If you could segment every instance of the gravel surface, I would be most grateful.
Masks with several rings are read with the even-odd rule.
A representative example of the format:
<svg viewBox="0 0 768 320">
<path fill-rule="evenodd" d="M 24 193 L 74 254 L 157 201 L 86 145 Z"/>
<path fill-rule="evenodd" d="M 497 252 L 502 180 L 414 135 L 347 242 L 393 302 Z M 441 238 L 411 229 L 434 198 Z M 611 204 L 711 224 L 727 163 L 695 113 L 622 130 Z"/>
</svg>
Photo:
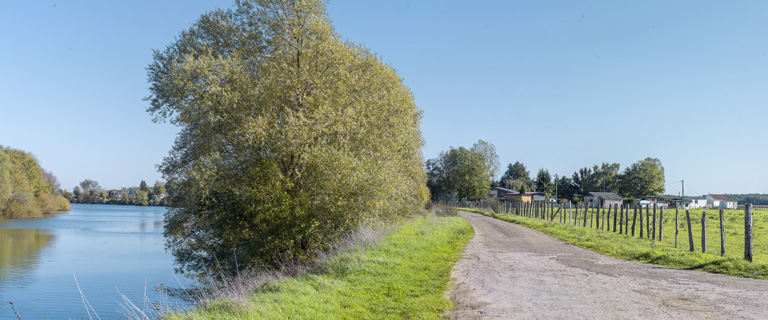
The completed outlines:
<svg viewBox="0 0 768 320">
<path fill-rule="evenodd" d="M 474 227 L 475 235 L 466 248 L 462 259 L 456 264 L 452 273 L 455 287 L 449 294 L 457 309 L 447 315 L 451 319 L 768 319 L 768 281 L 742 278 L 672 268 L 618 259 L 579 248 L 529 228 L 473 213 L 460 212 Z"/>
</svg>

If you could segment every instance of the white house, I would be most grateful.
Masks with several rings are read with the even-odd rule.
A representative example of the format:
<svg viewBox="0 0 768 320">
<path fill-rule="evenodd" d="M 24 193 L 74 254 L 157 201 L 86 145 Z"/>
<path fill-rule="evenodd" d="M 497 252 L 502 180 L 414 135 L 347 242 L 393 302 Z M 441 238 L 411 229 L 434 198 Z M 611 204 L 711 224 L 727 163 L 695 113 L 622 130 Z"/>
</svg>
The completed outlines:
<svg viewBox="0 0 768 320">
<path fill-rule="evenodd" d="M 697 209 L 706 208 L 707 204 L 707 198 L 705 197 L 683 197 L 682 200 L 683 204 L 684 204 L 686 209 Z"/>
<path fill-rule="evenodd" d="M 737 208 L 737 201 L 729 201 L 724 194 L 708 194 L 706 196 L 707 204 L 707 208 L 735 209 Z"/>
</svg>

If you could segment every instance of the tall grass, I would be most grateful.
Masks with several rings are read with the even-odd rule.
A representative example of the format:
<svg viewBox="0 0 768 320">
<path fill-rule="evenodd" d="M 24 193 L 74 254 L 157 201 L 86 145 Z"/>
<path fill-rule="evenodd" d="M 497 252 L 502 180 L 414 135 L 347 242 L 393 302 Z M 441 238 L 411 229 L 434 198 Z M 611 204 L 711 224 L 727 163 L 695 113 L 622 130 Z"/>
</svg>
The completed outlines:
<svg viewBox="0 0 768 320">
<path fill-rule="evenodd" d="M 720 257 L 719 213 L 712 210 L 691 210 L 692 231 L 696 252 L 689 252 L 687 224 L 684 211 L 680 211 L 679 217 L 680 231 L 678 238 L 678 247 L 674 248 L 675 218 L 674 209 L 665 211 L 663 233 L 663 241 L 652 241 L 647 238 L 639 239 L 639 220 L 636 226 L 635 236 L 620 234 L 610 231 L 558 223 L 556 217 L 554 222 L 512 215 L 498 214 L 478 209 L 461 209 L 475 212 L 535 229 L 580 247 L 617 257 L 684 269 L 698 270 L 744 277 L 768 279 L 768 247 L 765 242 L 768 238 L 768 232 L 765 227 L 768 223 L 768 217 L 764 214 L 756 214 L 754 219 L 755 239 L 754 246 L 755 258 L 753 263 L 743 260 L 744 228 L 744 212 L 736 210 L 725 210 L 726 239 L 726 257 Z M 701 211 L 707 211 L 707 241 L 708 253 L 700 253 L 701 229 Z"/>
<path fill-rule="evenodd" d="M 453 307 L 444 294 L 449 285 L 451 267 L 459 258 L 464 246 L 472 236 L 473 230 L 467 221 L 459 217 L 439 217 L 429 215 L 416 218 L 401 226 L 395 231 L 386 235 L 369 232 L 365 235 L 354 237 L 363 240 L 348 241 L 345 248 L 338 248 L 339 254 L 329 253 L 324 261 L 304 274 L 293 276 L 275 274 L 258 279 L 256 274 L 232 278 L 224 290 L 203 298 L 200 307 L 193 311 L 168 315 L 166 319 L 414 319 L 440 319 L 442 314 Z"/>
</svg>

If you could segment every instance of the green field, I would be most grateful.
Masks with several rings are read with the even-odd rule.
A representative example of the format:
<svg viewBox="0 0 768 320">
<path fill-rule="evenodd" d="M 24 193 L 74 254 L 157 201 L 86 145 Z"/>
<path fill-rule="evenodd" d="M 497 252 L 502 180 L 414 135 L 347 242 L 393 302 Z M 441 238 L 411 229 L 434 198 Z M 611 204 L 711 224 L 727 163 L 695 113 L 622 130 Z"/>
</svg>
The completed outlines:
<svg viewBox="0 0 768 320">
<path fill-rule="evenodd" d="M 559 223 L 559 216 L 552 221 L 511 215 L 497 214 L 475 209 L 465 209 L 534 228 L 578 246 L 617 257 L 679 268 L 707 271 L 745 277 L 768 279 L 768 212 L 755 209 L 753 217 L 753 263 L 744 260 L 744 210 L 724 210 L 726 238 L 726 257 L 720 257 L 720 233 L 719 210 L 707 210 L 699 209 L 691 210 L 691 227 L 695 252 L 689 252 L 688 232 L 685 211 L 679 211 L 679 221 L 678 247 L 674 248 L 675 222 L 675 209 L 668 209 L 664 211 L 663 241 L 650 241 L 644 231 L 645 238 L 639 239 L 639 214 L 634 237 L 605 230 Z M 701 218 L 703 212 L 707 212 L 707 254 L 701 253 Z M 657 224 L 660 220 L 659 215 L 661 210 L 657 210 Z M 630 229 L 633 211 L 630 209 Z M 587 218 L 594 217 L 594 212 L 590 212 Z M 613 228 L 613 216 L 609 225 Z"/>
<path fill-rule="evenodd" d="M 441 319 L 440 315 L 454 307 L 444 294 L 449 288 L 451 266 L 459 259 L 464 246 L 473 235 L 472 227 L 467 221 L 459 217 L 436 217 L 430 216 L 417 218 L 401 227 L 398 231 L 387 236 L 384 241 L 375 246 L 339 255 L 324 264 L 321 272 L 283 280 L 263 286 L 247 297 L 246 301 L 218 301 L 207 303 L 204 307 L 190 313 L 170 315 L 166 319 Z"/>
</svg>

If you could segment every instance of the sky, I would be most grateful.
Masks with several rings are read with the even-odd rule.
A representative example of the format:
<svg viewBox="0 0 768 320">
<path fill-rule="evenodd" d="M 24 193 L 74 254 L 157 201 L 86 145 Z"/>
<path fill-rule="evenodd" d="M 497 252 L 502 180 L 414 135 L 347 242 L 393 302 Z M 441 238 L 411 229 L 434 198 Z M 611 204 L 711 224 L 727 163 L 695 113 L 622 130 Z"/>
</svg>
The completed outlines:
<svg viewBox="0 0 768 320">
<path fill-rule="evenodd" d="M 768 117 L 768 2 L 761 1 L 390 1 L 331 0 L 327 8 L 337 32 L 346 40 L 364 44 L 395 69 L 413 93 L 417 105 L 423 112 L 424 158 L 429 159 L 452 147 L 469 147 L 480 139 L 495 145 L 503 173 L 508 164 L 521 161 L 534 177 L 540 168 L 561 176 L 604 162 L 619 163 L 622 169 L 649 156 L 660 159 L 666 171 L 667 194 L 679 194 L 683 179 L 687 196 L 714 193 L 768 193 L 767 134 L 763 124 Z M 30 152 L 69 189 L 88 177 L 107 189 L 163 180 L 156 168 L 171 147 L 178 129 L 170 124 L 153 123 L 143 98 L 149 94 L 145 67 L 152 61 L 152 50 L 165 48 L 206 10 L 232 7 L 235 1 L 4 1 L 0 2 L 0 144 Z"/>
</svg>

